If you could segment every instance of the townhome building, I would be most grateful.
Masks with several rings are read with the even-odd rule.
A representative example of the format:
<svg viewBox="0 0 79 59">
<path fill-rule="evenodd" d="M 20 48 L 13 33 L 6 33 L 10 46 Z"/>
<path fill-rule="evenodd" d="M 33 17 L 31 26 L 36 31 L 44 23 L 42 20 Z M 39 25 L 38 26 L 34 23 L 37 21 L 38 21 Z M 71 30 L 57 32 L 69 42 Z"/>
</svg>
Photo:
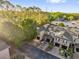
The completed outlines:
<svg viewBox="0 0 79 59">
<path fill-rule="evenodd" d="M 48 43 L 52 42 L 54 46 L 54 47 L 58 47 L 59 49 L 62 48 L 66 50 L 71 47 L 72 47 L 73 51 L 73 53 L 78 53 L 79 51 L 79 39 L 78 32 L 76 33 L 72 31 L 70 31 L 71 29 L 72 28 L 60 27 L 53 24 L 46 24 L 46 25 L 39 27 L 38 26 L 37 33 L 38 33 L 37 38 L 39 40 L 42 42 L 43 41 L 44 42 L 48 42 Z"/>
</svg>

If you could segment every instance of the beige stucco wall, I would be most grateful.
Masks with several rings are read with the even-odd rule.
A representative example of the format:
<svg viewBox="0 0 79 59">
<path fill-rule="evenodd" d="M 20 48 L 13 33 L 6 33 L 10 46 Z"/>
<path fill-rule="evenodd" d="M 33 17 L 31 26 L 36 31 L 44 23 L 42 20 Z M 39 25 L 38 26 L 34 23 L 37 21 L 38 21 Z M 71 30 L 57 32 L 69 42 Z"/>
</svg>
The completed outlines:
<svg viewBox="0 0 79 59">
<path fill-rule="evenodd" d="M 0 59 L 10 59 L 9 48 L 7 48 L 5 49 L 0 51 Z"/>
</svg>

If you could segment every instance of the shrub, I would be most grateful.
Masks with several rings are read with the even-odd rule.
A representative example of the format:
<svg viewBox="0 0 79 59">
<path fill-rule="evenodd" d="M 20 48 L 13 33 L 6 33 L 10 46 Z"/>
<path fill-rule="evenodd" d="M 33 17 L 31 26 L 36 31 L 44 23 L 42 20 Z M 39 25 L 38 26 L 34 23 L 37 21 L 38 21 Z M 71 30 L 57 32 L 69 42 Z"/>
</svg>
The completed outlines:
<svg viewBox="0 0 79 59">
<path fill-rule="evenodd" d="M 64 23 L 59 23 L 58 26 L 65 27 Z"/>
<path fill-rule="evenodd" d="M 53 47 L 53 44 L 51 43 L 49 43 L 47 49 L 46 47 L 46 51 L 50 51 Z"/>
</svg>

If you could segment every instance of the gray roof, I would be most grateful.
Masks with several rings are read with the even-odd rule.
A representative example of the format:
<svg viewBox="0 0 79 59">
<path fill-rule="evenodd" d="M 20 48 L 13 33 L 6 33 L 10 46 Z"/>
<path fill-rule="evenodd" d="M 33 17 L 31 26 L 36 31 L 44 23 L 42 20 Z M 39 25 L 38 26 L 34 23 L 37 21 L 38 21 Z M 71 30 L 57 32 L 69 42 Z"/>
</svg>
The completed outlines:
<svg viewBox="0 0 79 59">
<path fill-rule="evenodd" d="M 45 31 L 49 31 L 49 29 L 48 28 L 52 28 L 55 27 L 56 25 L 53 24 L 48 24 L 48 25 L 46 24 L 45 26 L 40 26 L 39 29 L 37 30 L 38 32 L 45 30 Z M 45 26 L 47 26 L 45 27 Z"/>
<path fill-rule="evenodd" d="M 72 36 L 69 32 L 65 31 L 65 33 L 63 35 L 68 39 L 71 41 L 73 41 L 73 37 Z"/>
<path fill-rule="evenodd" d="M 50 35 L 46 34 L 44 34 L 42 38 L 44 39 L 47 38 L 54 38 Z"/>
<path fill-rule="evenodd" d="M 9 48 L 9 45 L 4 42 L 4 41 L 0 39 L 0 51 L 4 49 Z"/>
<path fill-rule="evenodd" d="M 53 24 L 49 24 L 46 28 L 43 26 L 40 27 L 39 32 L 43 30 L 49 32 L 50 32 L 49 29 L 50 27 L 52 30 L 53 31 L 64 31 L 64 34 L 61 35 L 64 36 L 63 39 L 67 39 L 69 41 L 73 41 L 73 38 L 71 33 L 69 33 L 71 32 L 66 29 L 58 26 L 57 26 Z M 47 37 L 49 37 L 48 35 Z M 44 34 L 44 36 L 45 36 L 45 35 Z M 59 37 L 60 37 L 60 36 L 59 35 Z"/>
<path fill-rule="evenodd" d="M 40 26 L 38 30 L 37 28 L 37 31 L 38 33 L 46 29 L 45 28 L 44 26 Z"/>
</svg>

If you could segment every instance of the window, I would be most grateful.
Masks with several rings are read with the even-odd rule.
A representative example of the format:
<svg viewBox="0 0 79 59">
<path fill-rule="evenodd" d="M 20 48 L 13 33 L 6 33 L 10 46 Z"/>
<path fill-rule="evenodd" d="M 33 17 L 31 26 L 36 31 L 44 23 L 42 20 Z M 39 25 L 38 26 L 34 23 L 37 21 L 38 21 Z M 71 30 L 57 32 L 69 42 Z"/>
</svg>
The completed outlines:
<svg viewBox="0 0 79 59">
<path fill-rule="evenodd" d="M 67 49 L 67 46 L 62 45 L 63 50 L 64 49 Z"/>
<path fill-rule="evenodd" d="M 50 42 L 50 39 L 46 39 L 46 42 Z"/>
<path fill-rule="evenodd" d="M 79 48 L 76 48 L 76 51 L 79 52 Z"/>
<path fill-rule="evenodd" d="M 54 38 L 51 39 L 54 40 Z"/>
<path fill-rule="evenodd" d="M 70 47 L 74 47 L 74 44 L 70 44 L 69 48 Z"/>
<path fill-rule="evenodd" d="M 54 38 L 53 37 L 51 43 L 54 42 Z"/>
<path fill-rule="evenodd" d="M 64 40 L 64 43 L 67 44 L 67 42 L 68 41 Z"/>
<path fill-rule="evenodd" d="M 56 44 L 55 42 L 55 46 L 58 47 L 61 45 L 57 43 Z"/>
<path fill-rule="evenodd" d="M 41 38 L 37 36 L 38 41 L 39 39 Z"/>
</svg>

